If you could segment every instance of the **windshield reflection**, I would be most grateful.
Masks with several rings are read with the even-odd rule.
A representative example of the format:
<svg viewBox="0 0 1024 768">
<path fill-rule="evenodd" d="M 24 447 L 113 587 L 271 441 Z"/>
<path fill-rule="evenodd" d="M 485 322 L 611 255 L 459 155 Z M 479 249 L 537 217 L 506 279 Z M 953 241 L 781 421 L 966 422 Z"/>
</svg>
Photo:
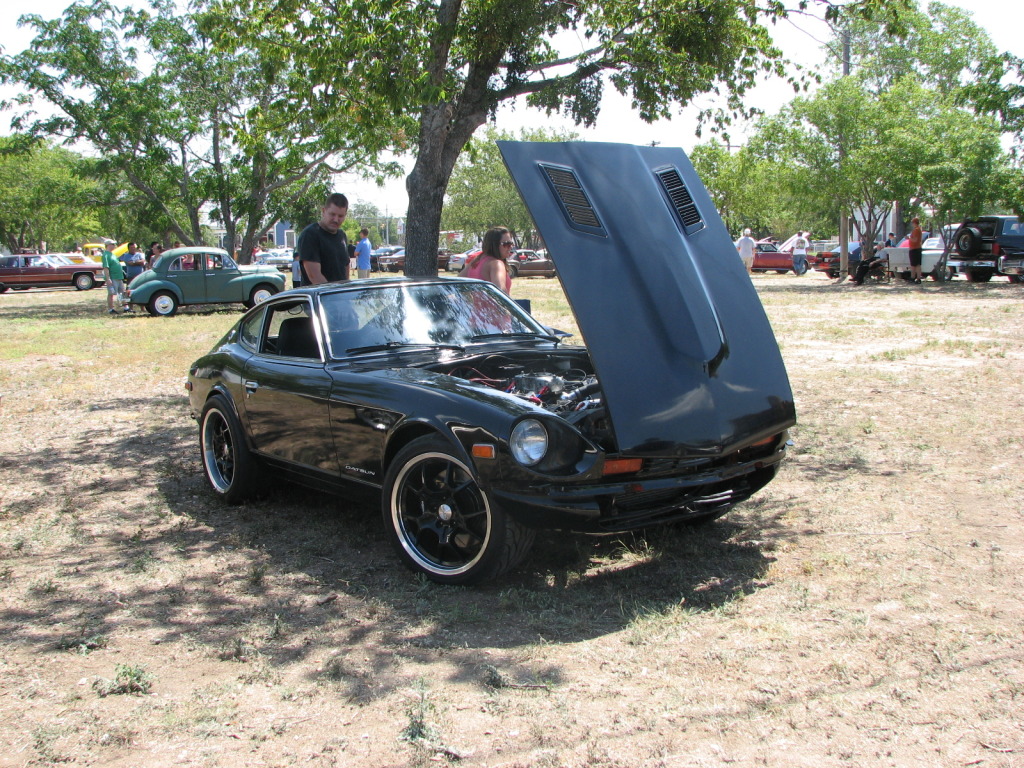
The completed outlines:
<svg viewBox="0 0 1024 768">
<path fill-rule="evenodd" d="M 321 301 L 332 357 L 343 358 L 348 350 L 391 344 L 468 345 L 477 337 L 488 334 L 521 333 L 546 333 L 544 329 L 504 296 L 484 285 L 472 283 L 458 284 L 453 283 L 359 288 L 322 295 Z"/>
</svg>

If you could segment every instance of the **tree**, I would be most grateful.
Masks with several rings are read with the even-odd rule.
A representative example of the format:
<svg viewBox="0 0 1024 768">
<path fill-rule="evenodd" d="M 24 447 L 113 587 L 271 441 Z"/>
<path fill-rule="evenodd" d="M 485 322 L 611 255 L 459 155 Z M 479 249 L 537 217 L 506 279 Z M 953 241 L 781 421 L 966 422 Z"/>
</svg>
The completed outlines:
<svg viewBox="0 0 1024 768">
<path fill-rule="evenodd" d="M 973 22 L 967 10 L 937 2 L 930 2 L 925 13 L 916 9 L 904 15 L 905 33 L 899 41 L 894 41 L 883 24 L 873 19 L 845 18 L 836 26 L 833 41 L 827 48 L 834 69 L 838 71 L 843 33 L 849 33 L 852 70 L 858 74 L 868 91 L 877 95 L 888 91 L 901 79 L 911 76 L 927 88 L 944 97 L 954 94 L 975 81 L 979 68 L 996 54 L 996 49 L 986 31 Z"/>
<path fill-rule="evenodd" d="M 760 6 L 753 0 L 660 0 L 639 4 L 631 0 L 407 0 L 369 0 L 348 4 L 319 4 L 257 0 L 221 0 L 215 8 L 223 39 L 237 40 L 294 70 L 304 72 L 315 87 L 292 93 L 288 107 L 303 113 L 324 108 L 320 87 L 356 88 L 370 100 L 361 117 L 395 114 L 395 125 L 415 132 L 416 161 L 406 181 L 409 198 L 406 270 L 411 274 L 436 274 L 436 251 L 445 192 L 457 159 L 477 128 L 484 124 L 501 103 L 524 97 L 528 106 L 569 115 L 577 124 L 590 125 L 597 119 L 602 91 L 608 86 L 631 96 L 634 110 L 646 121 L 670 116 L 674 108 L 709 90 L 725 97 L 719 120 L 729 111 L 745 114 L 742 98 L 761 72 L 784 74 L 784 63 L 764 24 L 787 14 L 782 2 Z M 858 0 L 851 7 L 895 22 L 910 0 Z M 588 48 L 574 53 L 558 49 L 569 40 L 584 40 Z M 828 4 L 826 14 L 834 18 L 838 7 Z"/>
<path fill-rule="evenodd" d="M 554 132 L 543 130 L 521 130 L 518 137 L 507 131 L 501 131 L 489 125 L 481 137 L 474 138 L 456 162 L 448 187 L 441 223 L 443 229 L 481 235 L 490 227 L 498 225 L 507 226 L 517 237 L 520 243 L 530 243 L 534 240 L 533 222 L 502 160 L 495 143 L 499 140 L 552 141 L 567 141 L 576 139 L 575 134 Z"/>
<path fill-rule="evenodd" d="M 173 0 L 155 0 L 150 8 L 118 8 L 105 0 L 71 5 L 61 18 L 48 21 L 33 15 L 21 19 L 38 32 L 30 47 L 19 54 L 0 57 L 0 82 L 20 85 L 24 94 L 7 106 L 19 109 L 11 124 L 34 135 L 55 137 L 69 143 L 86 142 L 103 160 L 99 168 L 127 182 L 133 194 L 143 196 L 158 210 L 176 239 L 193 244 L 202 240 L 202 216 L 205 211 L 226 230 L 229 247 L 241 240 L 243 254 L 269 230 L 276 210 L 301 197 L 322 178 L 322 169 L 375 168 L 375 151 L 394 142 L 392 135 L 382 132 L 366 136 L 341 108 L 312 120 L 304 113 L 274 109 L 286 91 L 307 86 L 301 72 L 237 46 L 212 46 L 203 12 L 179 13 Z M 35 112 L 33 106 L 41 100 L 56 110 L 51 116 Z"/>
<path fill-rule="evenodd" d="M 90 206 L 96 190 L 96 183 L 89 178 L 87 161 L 69 150 L 52 146 L 45 142 L 27 141 L 25 136 L 0 138 L 0 241 L 14 254 L 25 248 L 42 248 L 45 242 L 50 249 L 71 249 L 81 232 L 98 231 L 98 224 L 94 211 Z"/>
</svg>

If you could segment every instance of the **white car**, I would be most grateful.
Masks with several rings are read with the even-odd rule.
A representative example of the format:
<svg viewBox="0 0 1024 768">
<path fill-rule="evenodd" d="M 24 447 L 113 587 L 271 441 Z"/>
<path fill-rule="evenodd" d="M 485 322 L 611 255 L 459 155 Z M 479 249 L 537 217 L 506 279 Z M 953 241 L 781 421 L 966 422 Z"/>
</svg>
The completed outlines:
<svg viewBox="0 0 1024 768">
<path fill-rule="evenodd" d="M 281 272 L 290 272 L 293 260 L 293 249 L 277 249 L 263 253 L 264 259 L 263 263 L 277 267 Z"/>
<path fill-rule="evenodd" d="M 945 250 L 942 237 L 930 237 L 922 242 L 922 262 L 921 266 L 922 274 L 936 280 L 940 279 L 937 267 Z M 888 259 L 888 271 L 894 276 L 909 279 L 910 271 L 909 247 L 890 247 L 881 250 L 879 255 L 885 255 Z"/>
</svg>

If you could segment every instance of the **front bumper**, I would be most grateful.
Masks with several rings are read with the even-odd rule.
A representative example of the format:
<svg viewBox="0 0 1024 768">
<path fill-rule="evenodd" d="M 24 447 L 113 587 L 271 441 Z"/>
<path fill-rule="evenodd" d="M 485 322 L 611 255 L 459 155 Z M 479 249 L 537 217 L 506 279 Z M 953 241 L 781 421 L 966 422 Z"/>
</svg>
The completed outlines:
<svg viewBox="0 0 1024 768">
<path fill-rule="evenodd" d="M 784 439 L 772 454 L 743 462 L 713 467 L 696 473 L 645 478 L 629 477 L 612 482 L 575 485 L 551 484 L 511 488 L 494 487 L 490 490 L 502 508 L 523 524 L 531 527 L 565 529 L 586 532 L 628 531 L 704 515 L 717 510 L 726 509 L 748 498 L 772 480 L 785 456 L 786 444 Z"/>
</svg>

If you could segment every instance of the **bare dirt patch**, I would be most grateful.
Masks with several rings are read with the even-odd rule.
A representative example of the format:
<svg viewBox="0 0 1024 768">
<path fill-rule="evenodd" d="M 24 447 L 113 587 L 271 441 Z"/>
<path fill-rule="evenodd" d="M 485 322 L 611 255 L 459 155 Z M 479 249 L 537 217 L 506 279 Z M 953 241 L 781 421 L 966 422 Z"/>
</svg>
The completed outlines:
<svg viewBox="0 0 1024 768">
<path fill-rule="evenodd" d="M 106 318 L 99 292 L 40 291 L 0 297 L 0 417 L 0 766 L 71 764 L 114 766 L 722 766 L 1024 766 L 1024 612 L 1021 599 L 1024 520 L 1021 457 L 1024 447 L 1024 288 L 1003 283 L 865 287 L 834 286 L 819 276 L 755 276 L 754 280 L 783 347 L 799 410 L 791 456 L 775 483 L 715 525 L 606 539 L 545 532 L 527 564 L 507 580 L 474 589 L 440 588 L 403 570 L 385 543 L 374 498 L 337 499 L 283 485 L 259 504 L 224 507 L 206 491 L 182 387 L 186 366 L 228 328 L 237 311 L 185 312 L 178 319 Z M 513 291 L 545 306 L 558 292 L 554 281 L 520 280 Z"/>
</svg>

